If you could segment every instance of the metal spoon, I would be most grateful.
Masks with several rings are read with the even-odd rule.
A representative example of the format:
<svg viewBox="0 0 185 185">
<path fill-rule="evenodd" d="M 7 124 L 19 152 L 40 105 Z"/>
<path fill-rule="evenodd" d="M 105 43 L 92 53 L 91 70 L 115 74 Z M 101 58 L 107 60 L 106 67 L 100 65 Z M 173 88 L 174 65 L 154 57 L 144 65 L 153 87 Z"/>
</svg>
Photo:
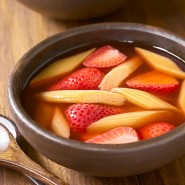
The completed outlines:
<svg viewBox="0 0 185 185">
<path fill-rule="evenodd" d="M 19 141 L 19 136 L 18 131 L 15 125 L 11 120 L 4 116 L 0 115 L 0 165 L 19 171 L 25 175 L 30 180 L 36 185 L 41 185 L 42 183 L 50 185 L 67 185 L 64 181 L 50 173 L 28 157 L 21 149 L 16 141 L 20 142 Z"/>
</svg>

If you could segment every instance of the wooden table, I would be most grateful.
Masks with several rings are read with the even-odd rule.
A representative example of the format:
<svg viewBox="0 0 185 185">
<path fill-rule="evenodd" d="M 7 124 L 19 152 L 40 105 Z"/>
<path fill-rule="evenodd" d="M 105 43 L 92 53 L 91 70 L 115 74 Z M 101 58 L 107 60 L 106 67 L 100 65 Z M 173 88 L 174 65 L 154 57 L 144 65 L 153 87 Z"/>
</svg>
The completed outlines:
<svg viewBox="0 0 185 185">
<path fill-rule="evenodd" d="M 8 78 L 15 64 L 22 55 L 33 46 L 42 40 L 56 33 L 66 31 L 67 29 L 82 25 L 100 22 L 134 22 L 148 24 L 165 28 L 172 31 L 185 36 L 185 0 L 157 0 L 153 1 L 147 0 L 132 0 L 124 7 L 106 16 L 87 21 L 75 22 L 60 21 L 45 17 L 26 8 L 14 0 L 0 0 L 0 66 L 0 113 L 10 117 L 12 117 L 8 106 L 7 90 L 8 82 Z M 154 171 L 141 175 L 131 177 L 119 178 L 109 178 L 91 177 L 86 175 L 60 166 L 45 158 L 31 149 L 30 149 L 28 153 L 30 157 L 31 157 L 43 166 L 65 180 L 67 182 L 72 185 L 185 185 L 185 155 L 179 158 L 166 166 Z M 20 174 L 14 171 L 0 167 L 0 185 L 30 185 L 29 181 Z"/>
</svg>

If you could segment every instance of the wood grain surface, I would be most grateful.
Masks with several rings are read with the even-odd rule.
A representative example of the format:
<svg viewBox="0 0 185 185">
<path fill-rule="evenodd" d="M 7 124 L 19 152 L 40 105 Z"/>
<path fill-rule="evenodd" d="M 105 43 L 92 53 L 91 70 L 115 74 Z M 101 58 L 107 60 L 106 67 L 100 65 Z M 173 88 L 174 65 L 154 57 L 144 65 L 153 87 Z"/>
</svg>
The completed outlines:
<svg viewBox="0 0 185 185">
<path fill-rule="evenodd" d="M 103 17 L 98 18 L 86 21 L 70 22 L 51 19 L 43 16 L 26 8 L 14 0 L 0 0 L 0 78 L 0 114 L 3 114 L 12 118 L 8 105 L 7 90 L 9 76 L 14 66 L 22 55 L 33 46 L 42 40 L 56 33 L 63 32 L 68 29 L 82 25 L 103 22 L 131 22 L 142 23 L 165 28 L 183 36 L 185 36 L 185 0 L 157 0 L 153 1 L 147 0 L 130 0 L 127 5 L 117 11 Z M 27 145 L 27 151 L 28 155 L 44 167 L 63 179 L 71 185 L 185 185 L 185 155 L 179 158 L 166 166 L 151 172 L 137 176 L 121 178 L 107 178 L 93 177 L 59 166 L 36 152 Z M 30 185 L 29 181 L 22 175 L 12 170 L 0 167 L 0 185 Z"/>
</svg>

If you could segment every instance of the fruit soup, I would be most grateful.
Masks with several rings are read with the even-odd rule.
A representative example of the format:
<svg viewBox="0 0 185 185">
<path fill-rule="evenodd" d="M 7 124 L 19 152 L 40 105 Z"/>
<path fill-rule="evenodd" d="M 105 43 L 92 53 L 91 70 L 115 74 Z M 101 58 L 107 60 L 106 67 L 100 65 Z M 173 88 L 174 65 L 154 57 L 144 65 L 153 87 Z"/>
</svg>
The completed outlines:
<svg viewBox="0 0 185 185">
<path fill-rule="evenodd" d="M 83 142 L 101 144 L 120 144 L 133 142 L 153 138 L 165 134 L 184 122 L 185 108 L 185 73 L 183 70 L 183 61 L 178 57 L 169 53 L 153 47 L 149 48 L 134 44 L 122 43 L 107 43 L 102 45 L 100 44 L 94 47 L 78 51 L 63 57 L 55 61 L 45 68 L 35 77 L 31 81 L 24 90 L 22 102 L 28 114 L 38 123 L 47 129 L 62 137 L 78 140 Z"/>
</svg>

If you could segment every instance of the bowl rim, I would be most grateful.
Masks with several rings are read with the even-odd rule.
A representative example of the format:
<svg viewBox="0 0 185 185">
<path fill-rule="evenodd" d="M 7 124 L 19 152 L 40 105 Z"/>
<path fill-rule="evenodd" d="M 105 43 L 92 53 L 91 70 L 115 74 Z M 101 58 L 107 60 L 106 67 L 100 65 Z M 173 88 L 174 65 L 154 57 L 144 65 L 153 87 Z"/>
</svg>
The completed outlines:
<svg viewBox="0 0 185 185">
<path fill-rule="evenodd" d="M 79 150 L 90 151 L 106 152 L 111 153 L 116 153 L 126 152 L 131 152 L 137 150 L 149 149 L 153 147 L 157 147 L 160 142 L 160 145 L 164 145 L 175 140 L 180 137 L 185 137 L 185 124 L 183 123 L 173 130 L 161 136 L 151 139 L 146 140 L 142 140 L 138 142 L 123 144 L 92 144 L 74 140 L 61 137 L 56 135 L 50 131 L 41 126 L 37 123 L 31 119 L 31 117 L 27 114 L 22 105 L 19 99 L 15 96 L 16 88 L 16 83 L 18 73 L 23 69 L 23 65 L 25 65 L 24 61 L 29 59 L 32 55 L 38 53 L 47 47 L 53 44 L 60 39 L 61 40 L 67 37 L 69 37 L 83 33 L 91 31 L 91 32 L 99 30 L 115 29 L 113 28 L 120 29 L 129 30 L 140 31 L 165 37 L 167 39 L 169 39 L 185 47 L 185 40 L 180 36 L 172 32 L 165 29 L 148 25 L 135 23 L 113 22 L 109 22 L 107 23 L 98 23 L 89 25 L 81 26 L 67 30 L 66 32 L 59 33 L 49 37 L 45 39 L 33 47 L 23 55 L 21 59 L 17 63 L 14 69 L 11 74 L 9 81 L 8 88 L 8 93 L 9 105 L 14 115 L 20 120 L 25 123 L 26 127 L 27 127 L 37 134 L 42 136 L 53 142 L 64 145 L 71 148 L 75 148 Z"/>
</svg>

